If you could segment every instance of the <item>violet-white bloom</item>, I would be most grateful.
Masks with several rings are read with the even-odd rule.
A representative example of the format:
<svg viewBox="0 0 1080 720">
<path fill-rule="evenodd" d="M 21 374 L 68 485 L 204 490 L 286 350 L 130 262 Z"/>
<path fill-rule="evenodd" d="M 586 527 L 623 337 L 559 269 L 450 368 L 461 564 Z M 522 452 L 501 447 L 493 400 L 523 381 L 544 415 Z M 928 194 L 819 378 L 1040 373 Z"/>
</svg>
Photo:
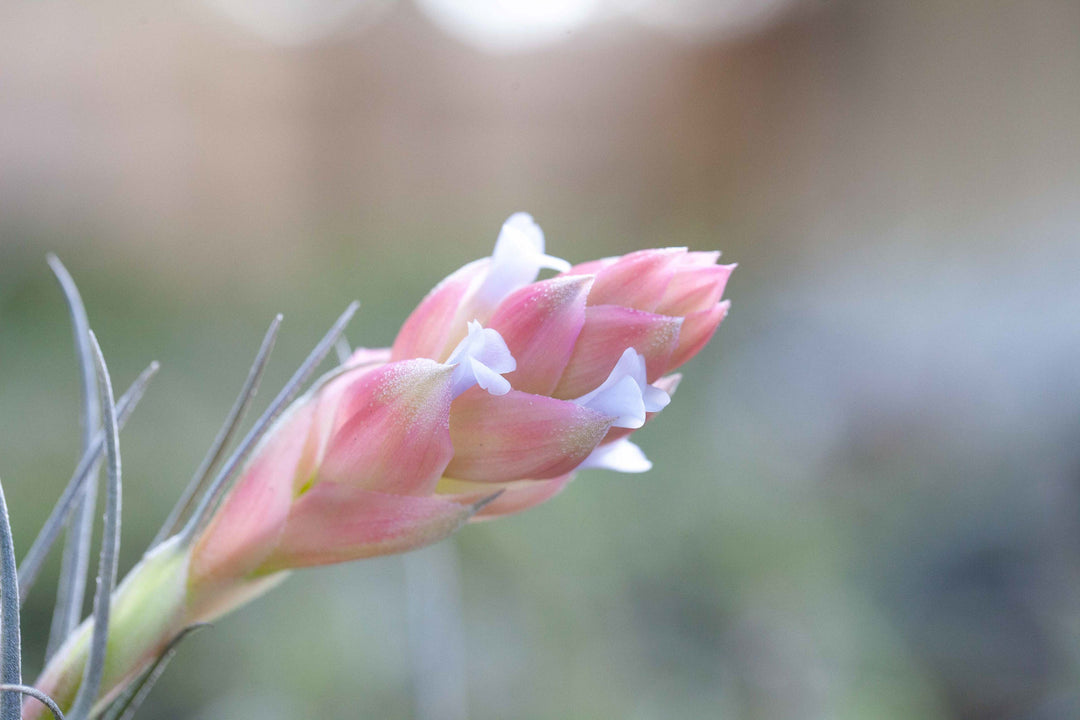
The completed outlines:
<svg viewBox="0 0 1080 720">
<path fill-rule="evenodd" d="M 652 469 L 652 462 L 648 460 L 641 448 L 625 437 L 614 442 L 599 445 L 577 469 L 605 469 L 625 473 L 639 473 L 646 472 Z"/>
<path fill-rule="evenodd" d="M 544 233 L 529 213 L 519 212 L 512 215 L 503 225 L 495 244 L 489 268 L 477 292 L 481 301 L 493 307 L 510 293 L 536 280 L 540 269 L 551 269 L 564 272 L 570 269 L 571 264 L 562 259 L 544 253 Z"/>
<path fill-rule="evenodd" d="M 646 413 L 658 412 L 670 403 L 670 397 L 662 389 L 649 385 L 646 381 L 646 370 L 644 357 L 632 348 L 627 348 L 606 380 L 594 390 L 573 401 L 579 405 L 602 412 L 615 418 L 613 427 L 636 429 L 645 425 Z"/>
<path fill-rule="evenodd" d="M 515 213 L 503 224 L 492 255 L 468 264 L 439 283 L 408 318 L 395 340 L 392 350 L 393 359 L 426 357 L 443 361 L 467 333 L 467 323 L 474 320 L 486 325 L 493 312 L 507 296 L 535 281 L 542 269 L 551 269 L 562 272 L 570 268 L 569 262 L 544 253 L 544 234 L 528 213 Z"/>
<path fill-rule="evenodd" d="M 493 395 L 505 395 L 511 388 L 510 383 L 501 375 L 516 370 L 516 363 L 499 332 L 489 328 L 482 328 L 478 321 L 471 321 L 468 325 L 468 334 L 451 353 L 446 363 L 455 366 L 452 378 L 452 393 L 455 398 L 476 384 Z"/>
</svg>

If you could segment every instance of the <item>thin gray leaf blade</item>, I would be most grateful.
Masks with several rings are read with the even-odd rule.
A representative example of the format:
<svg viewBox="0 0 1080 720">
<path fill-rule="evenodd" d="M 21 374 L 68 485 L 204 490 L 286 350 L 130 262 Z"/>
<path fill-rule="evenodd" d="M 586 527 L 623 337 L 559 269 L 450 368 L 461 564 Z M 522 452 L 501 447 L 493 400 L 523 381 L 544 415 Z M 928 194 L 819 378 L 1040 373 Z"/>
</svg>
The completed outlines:
<svg viewBox="0 0 1080 720">
<path fill-rule="evenodd" d="M 318 366 L 333 348 L 359 306 L 355 300 L 343 312 L 259 418 L 224 465 L 205 494 L 186 525 L 181 532 L 182 542 L 186 544 L 191 543 L 208 522 L 234 474 L 239 469 L 282 411 L 296 396 Z"/>
<path fill-rule="evenodd" d="M 47 707 L 57 720 L 64 720 L 64 715 L 53 699 L 43 692 L 35 688 L 19 684 L 9 684 L 5 683 L 0 685 L 0 692 L 11 692 L 29 696 L 39 701 Z"/>
<path fill-rule="evenodd" d="M 14 550 L 14 544 L 6 502 L 0 483 L 0 683 L 17 686 L 22 684 L 21 669 L 21 640 L 18 580 Z M 0 695 L 0 720 L 21 720 L 21 698 L 16 691 L 2 691 Z"/>
<path fill-rule="evenodd" d="M 204 488 L 210 475 L 218 465 L 226 448 L 231 441 L 245 414 L 256 394 L 278 334 L 283 317 L 279 313 L 272 322 L 264 337 L 251 368 L 237 398 L 215 440 L 181 496 L 171 510 L 149 547 L 153 548 L 177 531 L 182 517 L 189 510 L 193 500 Z"/>
<path fill-rule="evenodd" d="M 93 611 L 94 622 L 87 661 L 82 680 L 69 714 L 75 720 L 87 720 L 100 690 L 105 665 L 112 593 L 116 583 L 120 537 L 121 494 L 122 486 L 117 415 L 110 377 L 97 339 L 91 330 L 90 335 L 103 410 L 108 483 L 106 491 L 104 523 Z"/>
<path fill-rule="evenodd" d="M 87 313 L 79 291 L 70 273 L 55 254 L 49 253 L 46 259 L 62 290 L 69 310 L 77 359 L 79 366 L 83 405 L 81 417 L 82 450 L 84 454 L 93 442 L 100 420 L 100 403 L 93 357 L 89 341 L 89 323 Z"/>
<path fill-rule="evenodd" d="M 177 651 L 180 643 L 190 635 L 202 629 L 210 627 L 210 623 L 199 623 L 185 628 L 174 638 L 168 644 L 151 666 L 130 686 L 124 690 L 114 703 L 106 711 L 102 720 L 131 720 L 141 706 Z"/>
<path fill-rule="evenodd" d="M 75 509 L 66 536 L 51 626 L 45 657 L 47 662 L 80 620 L 90 561 L 91 542 L 96 503 L 98 471 L 95 465 L 78 493 Z M 70 314 L 81 383 L 82 406 L 81 421 L 81 455 L 85 455 L 93 446 L 100 419 L 100 406 L 95 369 L 88 337 L 89 329 L 88 316 L 79 291 L 70 273 L 55 254 L 50 253 L 46 259 L 63 292 Z"/>
<path fill-rule="evenodd" d="M 349 342 L 344 334 L 339 337 L 335 343 L 335 351 L 340 365 L 341 364 L 345 364 L 349 359 L 352 353 L 352 350 Z"/>
</svg>

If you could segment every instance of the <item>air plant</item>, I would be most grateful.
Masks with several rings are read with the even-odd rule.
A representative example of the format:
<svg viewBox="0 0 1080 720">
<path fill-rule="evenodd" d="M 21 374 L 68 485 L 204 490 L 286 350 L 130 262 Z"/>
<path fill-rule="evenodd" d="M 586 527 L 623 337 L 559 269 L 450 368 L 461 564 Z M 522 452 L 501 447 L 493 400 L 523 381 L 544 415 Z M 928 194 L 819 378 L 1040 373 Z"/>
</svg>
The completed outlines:
<svg viewBox="0 0 1080 720">
<path fill-rule="evenodd" d="M 271 322 L 243 387 L 211 447 L 140 562 L 116 585 L 120 533 L 121 465 L 118 436 L 159 366 L 153 362 L 116 402 L 104 358 L 74 283 L 57 258 L 48 258 L 69 303 L 82 379 L 82 455 L 71 480 L 17 570 L 3 493 L 0 489 L 0 643 L 0 720 L 41 717 L 46 710 L 56 717 L 130 719 L 186 635 L 278 584 L 292 569 L 412 550 L 446 538 L 468 522 L 518 512 L 548 500 L 566 487 L 578 469 L 594 467 L 641 473 L 652 466 L 628 437 L 668 404 L 680 377 L 669 373 L 703 348 L 729 310 L 722 291 L 734 267 L 715 264 L 720 253 L 687 252 L 685 248 L 648 250 L 573 266 L 544 252 L 544 236 L 530 216 L 518 212 L 503 225 L 492 256 L 468 264 L 439 284 L 410 315 L 391 348 L 350 350 L 342 335 L 358 304 L 352 302 L 230 453 L 229 449 L 257 390 L 281 324 L 280 314 Z M 22 685 L 18 610 L 64 528 L 67 536 L 45 668 L 33 687 Z M 97 481 L 103 459 L 107 470 L 104 522 L 92 614 L 80 623 Z M 340 364 L 300 393 L 327 356 L 336 347 Z M 548 280 L 535 280 L 543 267 L 559 273 Z"/>
</svg>

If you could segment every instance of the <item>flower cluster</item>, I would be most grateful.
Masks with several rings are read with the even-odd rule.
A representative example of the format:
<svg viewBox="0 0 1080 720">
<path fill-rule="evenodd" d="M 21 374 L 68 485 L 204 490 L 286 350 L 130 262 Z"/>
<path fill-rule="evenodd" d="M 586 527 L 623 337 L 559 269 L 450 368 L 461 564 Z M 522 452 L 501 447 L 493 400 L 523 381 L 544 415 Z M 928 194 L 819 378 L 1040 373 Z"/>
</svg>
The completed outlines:
<svg viewBox="0 0 1080 720">
<path fill-rule="evenodd" d="M 734 265 L 716 265 L 719 254 L 675 248 L 648 250 L 573 266 L 544 252 L 543 232 L 528 214 L 517 213 L 504 223 L 491 256 L 468 264 L 442 281 L 409 316 L 390 349 L 360 350 L 292 407 L 265 439 L 193 551 L 191 584 L 210 584 L 287 569 L 404 551 L 442 539 L 470 520 L 521 511 L 556 495 L 580 468 L 605 468 L 627 472 L 647 471 L 651 464 L 627 436 L 667 405 L 680 377 L 669 373 L 703 348 L 730 307 L 721 297 Z M 535 281 L 544 268 L 558 271 L 553 278 Z"/>
<path fill-rule="evenodd" d="M 651 464 L 628 437 L 668 404 L 680 378 L 671 372 L 703 348 L 729 310 L 721 294 L 734 266 L 716 264 L 720 253 L 689 252 L 684 248 L 648 250 L 573 266 L 544 252 L 544 235 L 529 215 L 518 213 L 504 223 L 492 255 L 464 266 L 436 286 L 409 317 L 390 348 L 359 350 L 285 410 L 253 449 L 237 480 L 205 527 L 201 521 L 151 548 L 113 593 L 95 712 L 113 699 L 191 626 L 214 618 L 264 592 L 290 569 L 410 550 L 445 538 L 468 521 L 521 511 L 555 496 L 582 467 L 644 472 Z M 90 618 L 66 638 L 35 684 L 65 709 L 72 704 L 88 665 L 94 621 Z M 204 498 L 207 515 L 213 510 L 215 490 Z M 555 270 L 554 277 L 537 282 L 541 269 Z M 25 717 L 41 717 L 41 707 L 27 707 Z"/>
</svg>

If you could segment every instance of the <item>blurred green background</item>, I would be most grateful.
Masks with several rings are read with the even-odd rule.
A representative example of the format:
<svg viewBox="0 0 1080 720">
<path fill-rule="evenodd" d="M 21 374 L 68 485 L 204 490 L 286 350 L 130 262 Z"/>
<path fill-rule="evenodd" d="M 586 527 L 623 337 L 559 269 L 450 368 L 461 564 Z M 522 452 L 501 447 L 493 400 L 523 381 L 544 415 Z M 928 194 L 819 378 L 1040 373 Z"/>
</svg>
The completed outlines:
<svg viewBox="0 0 1080 720">
<path fill-rule="evenodd" d="M 513 719 L 780 718 L 1074 718 L 1080 715 L 1080 188 L 1080 5 L 1073 0 L 667 0 L 398 0 L 211 0 L 168 4 L 8 1 L 0 11 L 0 467 L 19 549 L 25 550 L 69 475 L 78 448 L 78 383 L 65 308 L 43 259 L 55 250 L 77 279 L 119 388 L 154 358 L 164 366 L 122 437 L 125 477 L 122 572 L 137 559 L 216 432 L 273 313 L 286 317 L 261 398 L 270 398 L 350 299 L 364 303 L 348 334 L 354 345 L 383 346 L 425 291 L 460 264 L 489 253 L 502 220 L 515 210 L 531 211 L 547 233 L 549 252 L 576 261 L 658 245 L 720 250 L 740 266 L 727 290 L 734 308 L 711 345 L 689 365 L 677 400 L 637 438 L 656 465 L 643 477 L 587 471 L 556 500 L 522 515 L 472 527 L 432 551 L 298 573 L 272 594 L 187 641 L 141 715 L 148 718 L 440 718 Z M 24 611 L 30 676 L 41 662 L 57 560 Z"/>
</svg>

